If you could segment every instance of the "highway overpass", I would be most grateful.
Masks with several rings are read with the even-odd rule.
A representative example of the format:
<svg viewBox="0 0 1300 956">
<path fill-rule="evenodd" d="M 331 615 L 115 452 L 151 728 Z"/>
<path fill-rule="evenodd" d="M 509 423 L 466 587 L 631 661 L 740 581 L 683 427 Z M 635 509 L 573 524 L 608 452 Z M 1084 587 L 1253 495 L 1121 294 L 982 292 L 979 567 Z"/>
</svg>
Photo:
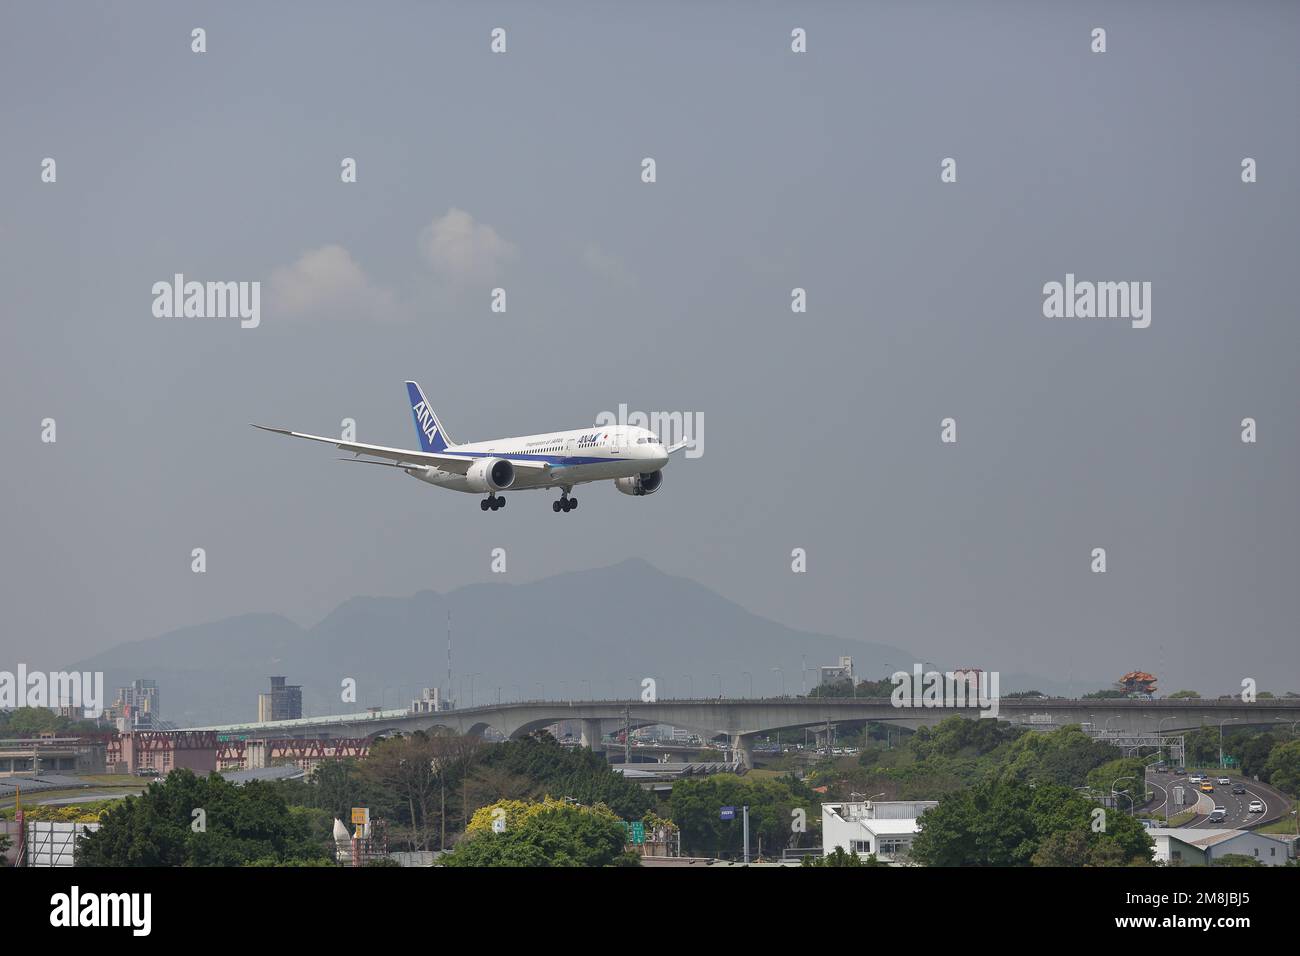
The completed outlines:
<svg viewBox="0 0 1300 956">
<path fill-rule="evenodd" d="M 489 728 L 510 738 L 518 738 L 559 721 L 581 721 L 583 743 L 600 750 L 602 732 L 630 722 L 632 729 L 661 723 L 693 731 L 704 737 L 727 736 L 740 759 L 750 766 L 753 737 L 784 728 L 816 727 L 853 721 L 875 721 L 911 729 L 936 724 L 953 715 L 976 718 L 981 712 L 973 707 L 898 707 L 888 698 L 781 698 L 757 699 L 708 699 L 521 701 L 433 712 L 387 710 L 269 722 L 189 728 L 252 738 L 325 737 L 370 738 L 439 727 L 463 734 L 480 734 Z M 1001 699 L 997 719 L 1045 730 L 1069 724 L 1090 724 L 1099 729 L 1127 732 L 1171 733 L 1206 726 L 1259 726 L 1300 722 L 1300 699 L 1269 699 L 1248 703 L 1235 699 Z"/>
</svg>

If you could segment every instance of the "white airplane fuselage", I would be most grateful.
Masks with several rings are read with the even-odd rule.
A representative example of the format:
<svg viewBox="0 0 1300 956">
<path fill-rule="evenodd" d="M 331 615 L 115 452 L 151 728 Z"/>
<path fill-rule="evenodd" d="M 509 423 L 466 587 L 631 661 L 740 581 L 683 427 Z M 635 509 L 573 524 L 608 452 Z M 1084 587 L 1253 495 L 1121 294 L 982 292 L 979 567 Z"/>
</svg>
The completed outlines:
<svg viewBox="0 0 1300 956">
<path fill-rule="evenodd" d="M 657 471 L 668 463 L 669 457 L 663 444 L 651 430 L 632 426 L 607 426 L 507 438 L 447 446 L 446 454 L 469 457 L 550 464 L 547 472 L 528 472 L 518 468 L 509 490 L 567 487 L 588 482 L 633 477 Z M 415 466 L 404 469 L 408 475 L 441 487 L 473 494 L 481 494 L 483 489 L 474 486 L 466 475 L 446 471 L 436 466 Z"/>
</svg>

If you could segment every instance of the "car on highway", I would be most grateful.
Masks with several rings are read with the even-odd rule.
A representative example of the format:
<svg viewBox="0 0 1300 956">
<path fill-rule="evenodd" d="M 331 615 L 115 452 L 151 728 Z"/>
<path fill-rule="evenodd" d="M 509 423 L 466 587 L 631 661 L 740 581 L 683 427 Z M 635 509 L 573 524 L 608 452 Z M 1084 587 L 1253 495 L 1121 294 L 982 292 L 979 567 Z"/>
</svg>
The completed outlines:
<svg viewBox="0 0 1300 956">
<path fill-rule="evenodd" d="M 1251 801 L 1248 807 L 1248 813 L 1263 813 L 1265 810 L 1265 806 L 1262 800 L 1257 799 Z"/>
<path fill-rule="evenodd" d="M 1195 784 L 1199 784 L 1205 780 L 1204 774 L 1193 774 L 1188 777 L 1189 782 Z"/>
<path fill-rule="evenodd" d="M 1242 795 L 1246 793 L 1246 789 L 1244 785 L 1239 783 L 1232 786 L 1231 793 L 1235 795 Z"/>
<path fill-rule="evenodd" d="M 1216 805 L 1213 809 L 1209 816 L 1209 822 L 1222 822 L 1226 817 L 1226 807 Z"/>
<path fill-rule="evenodd" d="M 1212 782 L 1208 780 L 1204 780 L 1200 785 L 1199 789 L 1203 792 L 1208 793 L 1214 792 L 1214 786 Z"/>
<path fill-rule="evenodd" d="M 1225 776 L 1220 776 L 1216 782 L 1220 785 L 1227 785 L 1231 783 L 1230 778 Z"/>
<path fill-rule="evenodd" d="M 1173 770 L 1173 775 L 1186 775 L 1187 772 L 1185 768 L 1179 767 Z"/>
</svg>

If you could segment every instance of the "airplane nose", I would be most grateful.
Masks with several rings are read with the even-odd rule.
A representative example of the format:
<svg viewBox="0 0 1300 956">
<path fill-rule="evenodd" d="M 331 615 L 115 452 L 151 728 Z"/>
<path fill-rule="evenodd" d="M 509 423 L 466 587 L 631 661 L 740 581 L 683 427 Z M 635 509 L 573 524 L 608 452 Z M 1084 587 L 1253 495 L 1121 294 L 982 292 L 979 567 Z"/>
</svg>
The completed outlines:
<svg viewBox="0 0 1300 956">
<path fill-rule="evenodd" d="M 646 444 L 638 448 L 639 453 L 638 457 L 644 462 L 646 466 L 651 468 L 656 469 L 667 463 L 667 456 L 665 455 L 663 446 L 654 444 Z"/>
</svg>

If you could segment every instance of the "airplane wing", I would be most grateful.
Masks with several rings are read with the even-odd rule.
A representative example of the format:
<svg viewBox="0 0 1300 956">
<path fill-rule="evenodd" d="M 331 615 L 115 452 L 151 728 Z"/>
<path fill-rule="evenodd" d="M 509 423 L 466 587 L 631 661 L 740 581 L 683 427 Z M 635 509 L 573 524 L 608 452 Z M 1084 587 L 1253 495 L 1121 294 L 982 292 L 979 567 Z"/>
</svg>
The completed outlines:
<svg viewBox="0 0 1300 956">
<path fill-rule="evenodd" d="M 449 452 L 434 453 L 344 441 L 339 439 L 296 432 L 290 430 L 251 423 L 255 428 L 289 436 L 330 444 L 339 449 L 351 452 L 358 456 L 365 455 L 388 460 L 400 466 L 430 466 L 455 474 L 464 474 L 476 458 L 485 456 L 459 455 Z M 511 458 L 511 464 L 520 469 L 531 471 L 549 471 L 549 464 L 544 462 L 518 461 Z"/>
<path fill-rule="evenodd" d="M 674 453 L 686 447 L 691 444 L 691 439 L 685 437 L 683 440 L 666 448 L 666 453 L 671 456 Z"/>
</svg>

